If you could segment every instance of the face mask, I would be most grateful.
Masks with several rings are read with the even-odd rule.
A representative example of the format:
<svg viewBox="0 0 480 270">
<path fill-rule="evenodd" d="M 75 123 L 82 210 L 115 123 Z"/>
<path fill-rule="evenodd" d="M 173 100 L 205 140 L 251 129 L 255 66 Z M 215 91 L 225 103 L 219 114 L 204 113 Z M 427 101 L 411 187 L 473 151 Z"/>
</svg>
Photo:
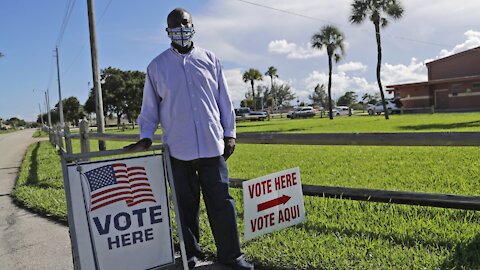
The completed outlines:
<svg viewBox="0 0 480 270">
<path fill-rule="evenodd" d="M 186 46 L 190 45 L 191 40 L 195 32 L 193 27 L 178 27 L 174 28 L 167 28 L 168 35 L 172 41 L 174 43 L 182 47 L 186 47 Z"/>
</svg>

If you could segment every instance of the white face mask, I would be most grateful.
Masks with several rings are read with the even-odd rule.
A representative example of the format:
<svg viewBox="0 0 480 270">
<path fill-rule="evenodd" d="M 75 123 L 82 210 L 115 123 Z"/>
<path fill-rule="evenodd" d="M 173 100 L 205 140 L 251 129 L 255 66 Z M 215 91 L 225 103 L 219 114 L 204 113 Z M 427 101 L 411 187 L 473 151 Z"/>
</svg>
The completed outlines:
<svg viewBox="0 0 480 270">
<path fill-rule="evenodd" d="M 177 27 L 175 28 L 167 28 L 166 30 L 168 33 L 169 38 L 173 41 L 172 42 L 182 47 L 186 47 L 190 45 L 192 39 L 195 32 L 193 27 Z"/>
</svg>

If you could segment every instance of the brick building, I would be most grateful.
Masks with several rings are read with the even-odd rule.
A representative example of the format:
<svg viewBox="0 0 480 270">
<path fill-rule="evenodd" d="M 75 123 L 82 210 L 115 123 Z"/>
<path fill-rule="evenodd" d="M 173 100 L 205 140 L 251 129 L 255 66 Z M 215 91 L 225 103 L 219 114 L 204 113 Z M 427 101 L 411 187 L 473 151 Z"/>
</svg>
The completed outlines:
<svg viewBox="0 0 480 270">
<path fill-rule="evenodd" d="M 433 107 L 437 110 L 453 111 L 472 110 L 480 110 L 480 46 L 472 49 L 430 62 L 426 63 L 428 71 L 428 81 L 387 86 L 387 92 L 392 93 L 393 91 L 395 97 L 401 100 L 405 109 L 419 110 Z"/>
</svg>

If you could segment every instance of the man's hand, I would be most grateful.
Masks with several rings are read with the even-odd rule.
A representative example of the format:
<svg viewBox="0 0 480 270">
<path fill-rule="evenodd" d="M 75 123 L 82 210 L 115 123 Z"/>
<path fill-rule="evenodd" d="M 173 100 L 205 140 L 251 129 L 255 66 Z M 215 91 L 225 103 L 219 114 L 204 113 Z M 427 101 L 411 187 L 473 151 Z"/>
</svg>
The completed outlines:
<svg viewBox="0 0 480 270">
<path fill-rule="evenodd" d="M 235 147 L 235 138 L 227 137 L 224 138 L 224 143 L 225 147 L 224 149 L 224 153 L 223 158 L 224 156 L 225 161 L 233 154 Z"/>
<path fill-rule="evenodd" d="M 147 150 L 151 145 L 152 144 L 152 140 L 148 138 L 144 138 L 135 143 L 125 146 L 123 149 L 130 152 L 143 151 Z"/>
</svg>

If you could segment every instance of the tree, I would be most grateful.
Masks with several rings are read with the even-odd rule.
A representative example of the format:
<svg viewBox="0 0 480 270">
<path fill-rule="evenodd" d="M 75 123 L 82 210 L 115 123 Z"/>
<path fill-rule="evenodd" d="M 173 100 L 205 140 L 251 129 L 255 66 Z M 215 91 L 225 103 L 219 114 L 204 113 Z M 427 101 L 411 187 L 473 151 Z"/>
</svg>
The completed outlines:
<svg viewBox="0 0 480 270">
<path fill-rule="evenodd" d="M 354 91 L 347 91 L 343 96 L 339 97 L 338 102 L 337 100 L 337 105 L 346 106 L 350 107 L 352 105 L 357 102 L 358 96 Z"/>
<path fill-rule="evenodd" d="M 313 104 L 317 104 L 324 108 L 328 107 L 327 106 L 328 100 L 327 94 L 325 91 L 325 86 L 326 85 L 322 84 L 323 85 L 317 84 L 312 95 L 309 95 L 309 99 L 313 101 L 312 102 Z"/>
<path fill-rule="evenodd" d="M 252 96 L 254 101 L 253 104 L 254 106 L 254 110 L 256 110 L 255 94 L 254 85 L 254 81 L 257 80 L 262 80 L 262 76 L 259 70 L 251 68 L 249 70 L 244 72 L 243 76 L 243 80 L 245 83 L 249 82 L 251 83 L 252 91 Z"/>
<path fill-rule="evenodd" d="M 380 28 L 387 27 L 389 22 L 386 17 L 389 17 L 395 20 L 401 18 L 403 15 L 404 10 L 399 0 L 354 0 L 351 6 L 352 6 L 350 21 L 353 24 L 361 24 L 368 17 L 370 21 L 372 21 L 375 27 L 375 31 L 377 47 L 377 65 L 376 72 L 377 80 L 385 114 L 385 119 L 388 120 L 389 118 L 384 95 L 381 79 L 381 66 L 382 54 Z"/>
<path fill-rule="evenodd" d="M 345 53 L 344 36 L 342 32 L 341 33 L 339 29 L 332 25 L 326 25 L 321 28 L 319 32 L 315 33 L 312 37 L 312 48 L 323 49 L 324 46 L 327 50 L 329 69 L 328 94 L 329 106 L 329 111 L 330 119 L 333 120 L 332 106 L 331 97 L 332 57 L 335 57 L 335 62 L 339 62 L 342 57 Z M 336 52 L 339 51 L 339 53 Z"/>
<path fill-rule="evenodd" d="M 277 94 L 277 104 L 278 106 L 282 106 L 291 101 L 295 99 L 295 95 L 292 93 L 291 88 L 288 84 L 283 84 L 279 86 L 274 86 L 276 87 L 275 91 Z"/>
<path fill-rule="evenodd" d="M 5 56 L 1 51 L 0 54 L 0 58 L 3 58 Z"/>
<path fill-rule="evenodd" d="M 84 117 L 83 108 L 80 103 L 76 97 L 73 96 L 62 100 L 65 120 L 72 123 L 76 126 L 78 126 L 79 122 L 79 118 L 80 119 Z M 55 107 L 56 107 L 58 111 L 58 102 Z"/>
<path fill-rule="evenodd" d="M 275 67 L 271 66 L 270 66 L 267 71 L 267 72 L 263 75 L 268 76 L 271 78 L 271 83 L 270 94 L 274 95 L 273 96 L 273 100 L 274 104 L 272 105 L 276 110 L 276 94 L 274 90 L 275 90 L 274 85 L 274 78 L 278 78 L 279 77 L 277 73 L 277 69 Z"/>
</svg>

